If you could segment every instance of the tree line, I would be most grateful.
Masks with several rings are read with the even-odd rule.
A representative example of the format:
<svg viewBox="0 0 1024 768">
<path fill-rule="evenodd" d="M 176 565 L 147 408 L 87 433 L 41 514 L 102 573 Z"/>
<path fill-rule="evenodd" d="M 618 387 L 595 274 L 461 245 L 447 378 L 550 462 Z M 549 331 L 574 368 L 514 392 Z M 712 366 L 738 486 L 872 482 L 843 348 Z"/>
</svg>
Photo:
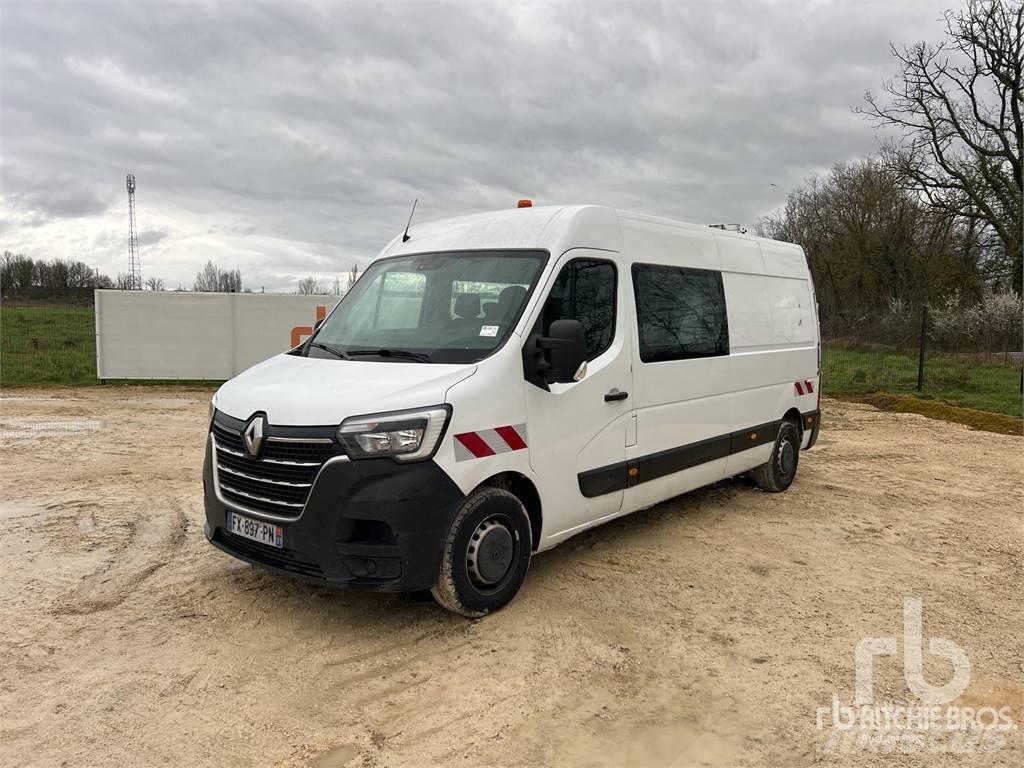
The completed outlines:
<svg viewBox="0 0 1024 768">
<path fill-rule="evenodd" d="M 355 283 L 359 275 L 358 265 L 354 262 L 352 268 L 346 273 L 343 285 L 342 278 L 336 276 L 332 282 L 323 282 L 313 276 L 308 276 L 300 280 L 297 289 L 297 293 L 304 295 L 342 295 Z"/>
<path fill-rule="evenodd" d="M 36 259 L 4 250 L 0 256 L 0 291 L 6 296 L 49 293 L 55 295 L 87 291 L 95 288 L 128 290 L 130 285 L 127 273 L 120 273 L 113 279 L 81 261 L 59 258 L 50 260 Z M 192 292 L 253 292 L 244 286 L 240 269 L 226 269 L 209 260 L 196 275 L 191 288 Z M 343 278 L 336 277 L 332 283 L 324 283 L 311 276 L 299 281 L 296 292 L 303 295 L 325 294 L 341 295 L 354 283 L 359 274 L 357 264 L 353 265 Z M 166 287 L 163 278 L 152 276 L 144 281 L 145 290 L 162 292 Z M 179 286 L 178 290 L 188 290 Z"/>
<path fill-rule="evenodd" d="M 128 273 L 119 273 L 114 279 L 81 261 L 57 258 L 52 260 L 36 259 L 7 250 L 0 253 L 0 288 L 4 295 L 16 295 L 51 292 L 55 294 L 99 288 L 129 290 L 130 284 Z M 198 292 L 240 292 L 244 290 L 240 269 L 222 269 L 209 260 L 197 274 L 191 290 Z M 152 275 L 143 282 L 145 290 L 162 291 L 166 289 L 164 279 Z"/>
<path fill-rule="evenodd" d="M 988 306 L 991 293 L 1021 295 L 1024 276 L 1024 189 L 1021 160 L 1024 155 L 1024 2 L 1001 0 L 969 0 L 962 10 L 945 13 L 945 39 L 939 44 L 919 43 L 891 48 L 899 73 L 883 84 L 880 96 L 867 92 L 863 105 L 854 109 L 888 133 L 874 156 L 836 165 L 829 173 L 810 179 L 789 195 L 784 208 L 759 222 L 758 234 L 801 244 L 807 254 L 823 316 L 841 318 L 871 308 L 927 304 L 949 306 L 950 296 L 965 306 Z"/>
<path fill-rule="evenodd" d="M 5 293 L 18 293 L 30 288 L 69 289 L 108 288 L 116 287 L 114 281 L 81 261 L 61 259 L 45 260 L 37 260 L 5 250 L 0 256 L 0 285 Z"/>
</svg>

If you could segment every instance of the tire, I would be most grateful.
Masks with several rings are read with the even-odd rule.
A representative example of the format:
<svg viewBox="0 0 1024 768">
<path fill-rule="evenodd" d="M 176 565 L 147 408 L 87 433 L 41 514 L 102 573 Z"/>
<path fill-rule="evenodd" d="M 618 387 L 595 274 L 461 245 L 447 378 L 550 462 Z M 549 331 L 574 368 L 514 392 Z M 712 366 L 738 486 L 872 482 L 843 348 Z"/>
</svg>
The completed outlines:
<svg viewBox="0 0 1024 768">
<path fill-rule="evenodd" d="M 453 521 L 446 540 L 437 583 L 431 590 L 434 599 L 443 607 L 457 614 L 473 618 L 481 617 L 504 606 L 515 596 L 526 577 L 531 557 L 532 531 L 528 515 L 521 501 L 507 490 L 495 487 L 484 487 L 474 492 L 462 503 Z"/>
<path fill-rule="evenodd" d="M 798 469 L 800 449 L 800 433 L 798 427 L 792 421 L 784 420 L 780 427 L 769 461 L 753 470 L 751 476 L 757 486 L 765 492 L 776 493 L 787 490 L 794 480 Z"/>
</svg>

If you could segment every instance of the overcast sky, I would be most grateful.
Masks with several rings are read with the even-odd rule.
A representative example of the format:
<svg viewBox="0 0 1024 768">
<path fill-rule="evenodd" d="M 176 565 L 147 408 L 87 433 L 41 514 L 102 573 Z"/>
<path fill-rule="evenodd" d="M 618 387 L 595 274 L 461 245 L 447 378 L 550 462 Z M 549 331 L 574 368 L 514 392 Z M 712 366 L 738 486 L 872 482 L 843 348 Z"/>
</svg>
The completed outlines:
<svg viewBox="0 0 1024 768">
<path fill-rule="evenodd" d="M 420 221 L 510 206 L 521 196 L 541 204 L 595 202 L 697 222 L 752 222 L 783 204 L 787 192 L 807 176 L 875 149 L 874 129 L 849 109 L 895 70 L 888 42 L 940 38 L 943 3 L 918 0 L 651 2 L 521 2 L 232 3 L 80 2 L 64 4 L 0 0 L 0 247 L 36 257 L 80 259 L 113 276 L 127 267 L 127 171 L 135 172 L 143 277 L 162 276 L 168 288 L 189 287 L 205 259 L 242 271 L 247 288 L 290 291 L 308 273 L 327 281 L 369 260 L 402 226 L 415 197 Z"/>
</svg>

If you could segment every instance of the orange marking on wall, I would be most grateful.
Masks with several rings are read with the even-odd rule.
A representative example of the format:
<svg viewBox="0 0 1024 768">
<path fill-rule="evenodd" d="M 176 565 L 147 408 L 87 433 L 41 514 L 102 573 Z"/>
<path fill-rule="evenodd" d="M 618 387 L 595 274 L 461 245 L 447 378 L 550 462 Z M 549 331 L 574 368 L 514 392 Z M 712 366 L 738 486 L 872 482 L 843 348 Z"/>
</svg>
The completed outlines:
<svg viewBox="0 0 1024 768">
<path fill-rule="evenodd" d="M 296 326 L 291 329 L 291 348 L 299 346 L 302 342 L 304 337 L 312 335 L 314 329 L 313 326 Z M 315 310 L 315 319 L 318 322 L 326 318 L 326 305 L 316 305 Z"/>
</svg>

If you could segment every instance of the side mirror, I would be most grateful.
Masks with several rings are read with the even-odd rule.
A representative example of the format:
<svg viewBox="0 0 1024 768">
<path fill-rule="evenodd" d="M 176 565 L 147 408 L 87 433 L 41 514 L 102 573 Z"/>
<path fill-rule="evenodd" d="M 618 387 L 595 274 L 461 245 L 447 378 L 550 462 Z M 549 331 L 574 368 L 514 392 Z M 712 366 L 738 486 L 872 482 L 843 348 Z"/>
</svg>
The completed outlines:
<svg viewBox="0 0 1024 768">
<path fill-rule="evenodd" d="M 324 322 L 326 318 L 320 318 L 315 321 L 313 328 L 314 333 L 320 329 Z"/>
<path fill-rule="evenodd" d="M 544 356 L 548 364 L 543 374 L 544 379 L 551 383 L 569 383 L 577 380 L 577 374 L 585 362 L 585 331 L 580 321 L 573 319 L 563 319 L 552 322 L 548 336 L 537 339 L 537 346 L 545 352 Z"/>
</svg>

